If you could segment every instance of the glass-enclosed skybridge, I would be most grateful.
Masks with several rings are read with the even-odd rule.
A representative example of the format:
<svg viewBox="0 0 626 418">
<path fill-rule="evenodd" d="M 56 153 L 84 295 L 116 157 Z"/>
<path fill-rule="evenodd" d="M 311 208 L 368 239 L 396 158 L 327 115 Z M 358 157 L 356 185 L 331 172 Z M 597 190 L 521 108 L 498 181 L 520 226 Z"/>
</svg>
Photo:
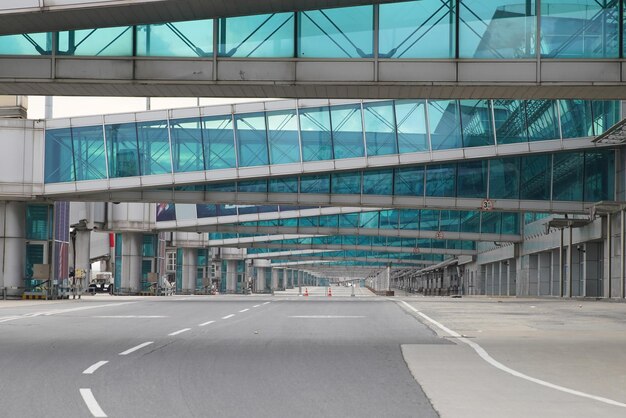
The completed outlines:
<svg viewBox="0 0 626 418">
<path fill-rule="evenodd" d="M 619 121 L 619 102 L 571 100 L 392 100 L 386 101 L 284 100 L 267 102 L 51 120 L 46 122 L 43 197 L 54 199 L 196 203 L 202 202 L 259 205 L 268 204 L 405 208 L 422 207 L 467 210 L 482 208 L 508 211 L 585 212 L 592 203 L 615 198 L 615 148 L 610 145 L 592 143 L 592 139 Z"/>
<path fill-rule="evenodd" d="M 202 1 L 198 0 L 156 1 L 96 1 L 57 0 L 45 3 L 27 0 L 0 6 L 0 42 L 0 94 L 127 96 L 353 98 L 557 98 L 623 98 L 626 87 L 624 63 L 623 6 L 621 1 L 503 0 L 422 0 L 414 1 L 360 0 L 266 0 Z"/>
</svg>

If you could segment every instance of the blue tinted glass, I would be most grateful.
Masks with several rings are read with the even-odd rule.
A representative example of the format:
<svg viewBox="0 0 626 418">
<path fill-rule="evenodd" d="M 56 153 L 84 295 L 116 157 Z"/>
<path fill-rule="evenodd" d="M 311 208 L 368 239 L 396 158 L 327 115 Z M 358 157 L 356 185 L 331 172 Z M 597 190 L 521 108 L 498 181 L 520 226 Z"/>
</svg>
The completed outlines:
<svg viewBox="0 0 626 418">
<path fill-rule="evenodd" d="M 219 55 L 229 57 L 294 57 L 294 13 L 277 13 L 271 14 L 225 18 L 219 19 Z"/>
<path fill-rule="evenodd" d="M 460 232 L 467 232 L 476 233 L 480 232 L 480 212 L 476 211 L 460 211 Z"/>
<path fill-rule="evenodd" d="M 142 175 L 164 174 L 172 172 L 171 164 L 169 138 L 167 121 L 152 121 L 148 122 L 137 122 L 137 127 L 139 154 L 141 161 L 140 167 Z"/>
<path fill-rule="evenodd" d="M 461 126 L 460 115 L 457 100 L 449 100 L 437 101 L 428 101 L 428 112 L 431 141 L 433 150 L 438 150 L 456 148 L 462 148 Z"/>
<path fill-rule="evenodd" d="M 178 172 L 201 171 L 205 169 L 204 163 L 201 125 L 201 121 L 198 117 L 191 119 L 184 119 L 170 120 L 170 135 L 171 135 L 174 172 Z"/>
<path fill-rule="evenodd" d="M 588 202 L 598 202 L 604 200 L 614 200 L 615 163 L 614 152 L 611 150 L 603 150 L 601 151 L 589 151 L 585 153 L 585 170 L 584 193 L 584 200 Z"/>
<path fill-rule="evenodd" d="M 379 56 L 386 58 L 453 58 L 455 54 L 455 26 L 454 17 L 455 1 L 449 0 L 421 0 L 416 1 L 381 4 L 379 8 Z"/>
<path fill-rule="evenodd" d="M 333 139 L 334 151 L 334 158 L 338 159 L 360 157 L 364 157 L 364 145 L 363 130 L 361 114 L 361 108 L 359 104 L 353 105 L 335 106 L 331 107 L 331 115 Z"/>
<path fill-rule="evenodd" d="M 422 100 L 412 101 L 414 100 L 399 100 L 395 102 L 395 108 L 397 131 L 398 149 L 400 153 L 427 151 L 429 150 L 425 111 L 426 101 Z"/>
<path fill-rule="evenodd" d="M 209 170 L 217 169 L 232 168 L 236 166 L 236 155 L 234 143 L 234 134 L 232 124 L 232 119 L 230 115 L 220 116 L 202 117 L 202 133 L 204 144 L 205 168 Z"/>
<path fill-rule="evenodd" d="M 237 184 L 237 188 L 238 192 L 259 192 L 266 193 L 268 189 L 267 182 L 266 180 L 254 180 L 250 181 L 239 181 Z"/>
<path fill-rule="evenodd" d="M 439 230 L 439 222 L 440 212 L 433 210 L 420 210 L 420 230 L 433 231 Z"/>
<path fill-rule="evenodd" d="M 587 100 L 559 100 L 558 103 L 560 110 L 562 135 L 564 139 L 572 138 L 589 137 L 593 136 L 593 120 L 591 107 L 592 103 Z"/>
<path fill-rule="evenodd" d="M 363 171 L 363 194 L 382 195 L 391 195 L 393 192 L 393 170 L 390 169 L 386 170 Z"/>
<path fill-rule="evenodd" d="M 583 195 L 583 170 L 580 168 L 584 167 L 584 153 L 566 153 L 564 154 L 555 154 L 553 161 L 553 200 L 570 201 L 582 201 Z"/>
<path fill-rule="evenodd" d="M 330 175 L 311 175 L 300 177 L 300 193 L 312 193 L 325 194 L 330 193 Z"/>
<path fill-rule="evenodd" d="M 523 142 L 528 142 L 526 115 L 526 101 L 514 100 L 493 100 L 493 108 L 495 120 L 496 133 L 496 137 L 498 144 L 505 144 Z"/>
<path fill-rule="evenodd" d="M 45 32 L 43 33 L 34 33 L 26 34 L 6 35 L 0 36 L 0 55 L 47 55 L 51 54 L 52 48 L 52 33 Z"/>
<path fill-rule="evenodd" d="M 394 194 L 398 195 L 413 196 L 424 196 L 424 167 L 407 167 L 405 168 L 401 168 L 395 169 L 394 190 Z"/>
<path fill-rule="evenodd" d="M 592 101 L 594 124 L 594 133 L 596 136 L 602 134 L 609 128 L 615 124 L 621 119 L 620 114 L 620 102 L 616 101 Z"/>
<path fill-rule="evenodd" d="M 76 180 L 86 180 L 105 179 L 107 174 L 103 127 L 101 126 L 91 126 L 89 127 L 78 127 L 72 128 L 72 134 L 74 150 L 74 158 L 76 167 Z"/>
<path fill-rule="evenodd" d="M 300 123 L 302 146 L 302 157 L 304 161 L 329 160 L 333 158 L 332 142 L 332 138 L 330 120 L 330 111 L 328 107 L 323 107 L 319 108 L 310 108 L 300 109 Z"/>
<path fill-rule="evenodd" d="M 617 1 L 580 0 L 575 1 L 565 0 L 541 0 L 541 52 L 543 56 L 551 58 L 616 58 L 619 54 L 619 5 Z"/>
<path fill-rule="evenodd" d="M 360 228 L 379 228 L 379 212 L 364 212 L 360 214 L 359 225 Z"/>
<path fill-rule="evenodd" d="M 269 192 L 274 193 L 298 193 L 298 178 L 280 178 L 278 179 L 269 179 Z M 282 205 L 281 208 L 282 211 Z"/>
<path fill-rule="evenodd" d="M 268 154 L 265 121 L 265 117 L 264 113 L 254 113 L 252 114 L 239 114 L 235 116 L 239 163 L 239 167 L 266 165 L 268 164 Z"/>
<path fill-rule="evenodd" d="M 489 197 L 493 198 L 512 199 L 519 199 L 520 169 L 520 162 L 519 158 L 490 159 L 489 186 Z"/>
<path fill-rule="evenodd" d="M 110 178 L 136 176 L 140 175 L 139 164 L 139 159 L 136 127 L 134 123 L 126 123 L 122 124 L 105 125 L 105 132 L 108 150 L 109 174 Z"/>
<path fill-rule="evenodd" d="M 536 156 L 526 156 L 521 158 L 520 196 L 520 199 L 539 200 L 550 200 L 552 155 L 538 155 Z"/>
<path fill-rule="evenodd" d="M 361 58 L 373 56 L 373 5 L 354 7 L 304 11 L 298 13 L 299 20 L 298 31 L 298 57 L 345 58 Z"/>
<path fill-rule="evenodd" d="M 510 0 L 488 0 L 490 1 L 478 2 L 464 1 L 460 2 L 459 53 L 460 58 L 478 58 L 501 59 L 531 58 L 535 56 L 536 30 L 535 1 L 530 0 L 513 4 Z"/>
<path fill-rule="evenodd" d="M 133 26 L 125 26 L 120 27 L 89 29 L 58 32 L 58 39 L 57 52 L 61 55 L 84 56 L 133 56 Z"/>
<path fill-rule="evenodd" d="M 463 141 L 464 147 L 470 147 L 492 145 L 494 144 L 493 127 L 490 100 L 461 100 L 460 103 L 462 127 Z"/>
<path fill-rule="evenodd" d="M 278 164 L 300 162 L 300 148 L 298 130 L 298 123 L 295 110 L 287 110 L 281 111 L 267 112 L 268 135 L 270 154 L 270 160 L 271 164 Z"/>
<path fill-rule="evenodd" d="M 332 193 L 343 194 L 361 194 L 361 172 L 348 172 L 346 173 L 335 173 L 331 175 L 332 181 Z"/>
<path fill-rule="evenodd" d="M 398 153 L 396 135 L 395 118 L 393 102 L 374 102 L 364 104 L 363 108 L 364 114 L 364 121 L 367 149 L 367 156 L 394 154 Z"/>
<path fill-rule="evenodd" d="M 171 22 L 159 24 L 143 25 L 136 27 L 136 56 L 143 56 L 195 57 L 203 57 L 212 56 L 213 52 L 213 19 L 200 20 L 181 22 Z"/>
<path fill-rule="evenodd" d="M 481 233 L 488 233 L 497 234 L 501 233 L 501 212 L 482 212 L 481 217 Z"/>
<path fill-rule="evenodd" d="M 54 183 L 74 181 L 74 166 L 73 153 L 72 136 L 70 128 L 63 129 L 47 130 L 45 140 L 45 183 Z"/>
<path fill-rule="evenodd" d="M 559 124 L 556 112 L 556 102 L 551 100 L 530 100 L 526 102 L 526 117 L 529 139 L 531 141 L 556 139 L 560 139 Z"/>
<path fill-rule="evenodd" d="M 455 197 L 456 193 L 456 180 L 457 176 L 456 171 L 456 165 L 452 164 L 447 165 L 430 165 L 426 167 L 426 196 L 447 197 Z"/>
<path fill-rule="evenodd" d="M 467 161 L 458 163 L 457 171 L 458 179 L 458 190 L 457 197 L 484 198 L 487 194 L 487 180 L 488 176 L 487 169 L 487 160 L 479 160 L 477 161 Z"/>
<path fill-rule="evenodd" d="M 440 230 L 445 231 L 458 232 L 460 227 L 460 215 L 458 211 L 444 210 L 440 212 Z"/>
<path fill-rule="evenodd" d="M 519 213 L 502 213 L 502 225 L 501 234 L 520 234 L 519 223 Z"/>
</svg>

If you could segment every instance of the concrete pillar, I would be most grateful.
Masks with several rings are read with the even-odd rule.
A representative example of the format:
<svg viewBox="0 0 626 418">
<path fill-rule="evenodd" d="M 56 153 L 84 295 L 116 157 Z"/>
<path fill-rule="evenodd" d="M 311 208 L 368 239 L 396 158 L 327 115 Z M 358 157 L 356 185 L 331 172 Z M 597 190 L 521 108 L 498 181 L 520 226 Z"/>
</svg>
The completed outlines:
<svg viewBox="0 0 626 418">
<path fill-rule="evenodd" d="M 281 273 L 279 273 L 279 285 L 281 290 L 285 290 L 287 289 L 288 275 L 288 269 L 282 269 Z"/>
<path fill-rule="evenodd" d="M 552 279 L 551 275 L 552 271 L 552 259 L 551 252 L 545 251 L 538 254 L 537 261 L 538 261 L 537 268 L 538 282 L 538 286 L 537 295 L 542 296 L 547 296 L 551 294 L 550 289 Z"/>
<path fill-rule="evenodd" d="M 551 252 L 552 256 L 552 273 L 551 290 L 550 295 L 558 297 L 561 295 L 560 284 L 560 271 L 561 267 L 559 249 L 556 249 Z"/>
<path fill-rule="evenodd" d="M 77 230 L 76 233 L 75 249 L 76 255 L 76 264 L 73 268 L 85 271 L 85 278 L 82 284 L 83 288 L 89 285 L 91 265 L 90 260 L 90 247 L 91 231 L 87 230 Z"/>
<path fill-rule="evenodd" d="M 507 296 L 516 296 L 516 290 L 517 268 L 517 259 L 512 259 L 508 261 L 507 270 Z"/>
<path fill-rule="evenodd" d="M 584 273 L 584 296 L 595 297 L 602 297 L 602 271 L 601 248 L 599 243 L 585 243 L 584 263 L 583 267 Z"/>
<path fill-rule="evenodd" d="M 183 248 L 183 263 L 182 274 L 183 272 L 182 284 L 183 288 L 182 289 L 183 293 L 188 294 L 193 294 L 196 288 L 197 268 L 197 249 L 193 248 Z"/>
<path fill-rule="evenodd" d="M 143 234 L 134 232 L 126 232 L 122 234 L 122 266 L 121 289 L 128 290 L 132 293 L 138 293 L 141 289 L 142 254 L 143 238 Z"/>
<path fill-rule="evenodd" d="M 0 202 L 0 297 L 2 297 L 2 288 L 7 287 L 7 295 L 17 295 L 21 293 L 20 288 L 24 286 L 23 279 L 25 267 L 26 256 L 25 252 L 26 248 L 25 237 L 25 211 L 26 213 L 25 203 L 19 202 Z"/>
<path fill-rule="evenodd" d="M 281 272 L 281 270 L 272 267 L 271 272 L 271 290 L 275 290 L 279 288 L 279 275 Z"/>
<path fill-rule="evenodd" d="M 538 270 L 539 257 L 538 254 L 529 254 L 528 279 L 528 292 L 526 296 L 534 296 L 538 295 L 539 291 Z"/>
<path fill-rule="evenodd" d="M 261 292 L 265 291 L 266 276 L 265 271 L 265 267 L 257 267 L 256 270 L 256 277 L 254 285 L 255 285 L 255 291 L 257 292 Z"/>
<path fill-rule="evenodd" d="M 584 268 L 583 264 L 584 256 L 584 245 L 573 246 L 572 255 L 572 297 L 582 296 L 583 283 L 584 278 Z"/>
<path fill-rule="evenodd" d="M 227 260 L 226 267 L 226 293 L 236 293 L 237 287 L 237 260 Z"/>
</svg>

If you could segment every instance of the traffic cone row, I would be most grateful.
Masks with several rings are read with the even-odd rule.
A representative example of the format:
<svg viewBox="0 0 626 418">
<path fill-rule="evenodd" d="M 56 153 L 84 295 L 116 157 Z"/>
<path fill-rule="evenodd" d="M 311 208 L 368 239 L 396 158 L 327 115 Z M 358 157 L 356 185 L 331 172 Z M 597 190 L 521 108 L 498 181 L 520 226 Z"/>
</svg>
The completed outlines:
<svg viewBox="0 0 626 418">
<path fill-rule="evenodd" d="M 305 297 L 310 295 L 308 293 L 308 288 L 305 288 L 305 292 L 304 295 Z"/>
<path fill-rule="evenodd" d="M 332 289 L 330 286 L 328 289 L 328 297 L 332 297 Z"/>
</svg>

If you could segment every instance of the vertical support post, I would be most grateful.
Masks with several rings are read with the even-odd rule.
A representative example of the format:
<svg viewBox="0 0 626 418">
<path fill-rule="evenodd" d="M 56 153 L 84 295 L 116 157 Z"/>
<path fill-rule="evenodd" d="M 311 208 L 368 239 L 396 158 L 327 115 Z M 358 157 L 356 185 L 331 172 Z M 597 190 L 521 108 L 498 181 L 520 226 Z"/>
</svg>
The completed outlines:
<svg viewBox="0 0 626 418">
<path fill-rule="evenodd" d="M 607 213 L 607 257 L 607 263 L 608 261 L 607 270 L 608 283 L 607 288 L 607 297 L 610 298 L 612 297 L 612 237 L 612 233 L 611 214 Z"/>
<path fill-rule="evenodd" d="M 621 217 L 620 250 L 620 254 L 621 260 L 620 265 L 621 269 L 620 274 L 620 298 L 624 299 L 626 296 L 626 254 L 625 250 L 626 242 L 626 227 L 625 223 L 626 219 L 626 212 L 623 208 L 620 213 Z"/>
<path fill-rule="evenodd" d="M 563 274 L 564 262 L 563 258 L 564 238 L 564 233 L 563 228 L 559 228 L 560 234 L 559 257 L 559 296 L 562 298 L 564 295 L 564 288 L 563 284 L 564 280 Z"/>
<path fill-rule="evenodd" d="M 573 297 L 572 286 L 572 267 L 573 253 L 572 230 L 572 226 L 570 225 L 568 229 L 569 230 L 568 251 L 568 273 L 567 277 L 568 291 L 567 293 L 569 298 Z"/>
</svg>

